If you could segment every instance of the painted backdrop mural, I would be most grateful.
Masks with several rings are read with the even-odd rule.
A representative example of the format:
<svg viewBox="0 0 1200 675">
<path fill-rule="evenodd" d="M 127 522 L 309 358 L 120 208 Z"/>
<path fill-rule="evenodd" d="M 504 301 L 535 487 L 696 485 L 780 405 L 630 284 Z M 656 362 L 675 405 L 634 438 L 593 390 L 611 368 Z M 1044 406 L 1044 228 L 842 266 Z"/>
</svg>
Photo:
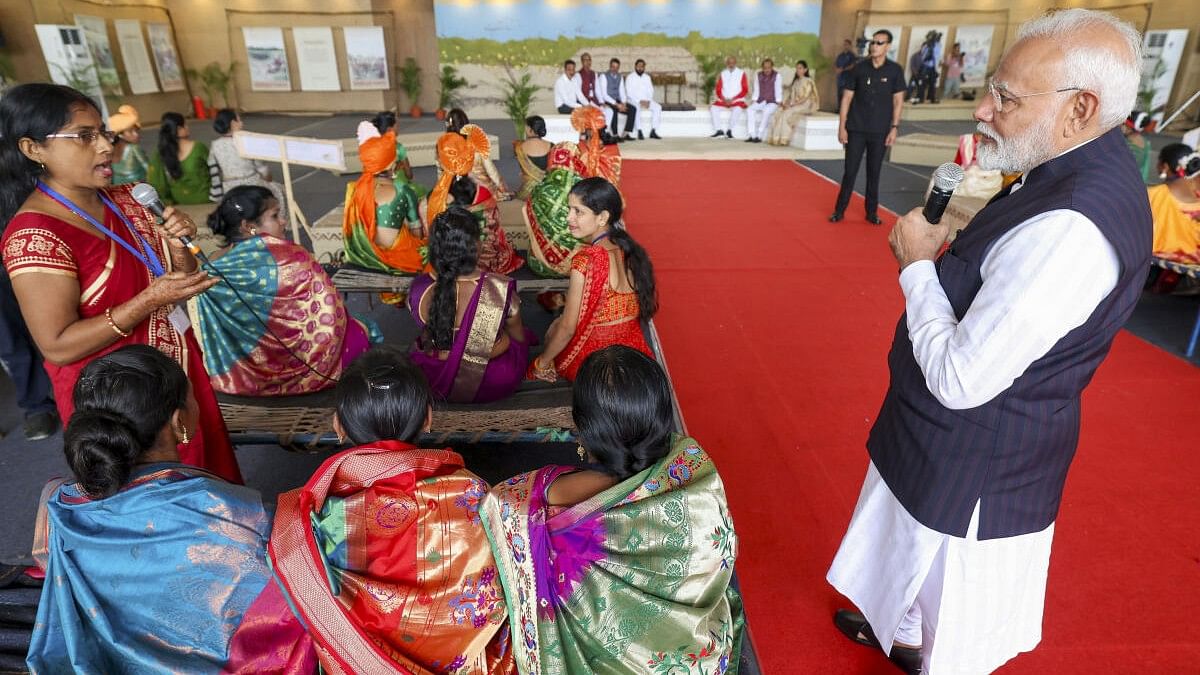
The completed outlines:
<svg viewBox="0 0 1200 675">
<path fill-rule="evenodd" d="M 438 0 L 435 5 L 436 21 L 443 62 L 522 65 L 554 65 L 584 49 L 599 45 L 614 47 L 682 47 L 698 60 L 734 53 L 750 68 L 756 67 L 759 57 L 770 56 L 779 61 L 806 58 L 813 67 L 825 65 L 817 42 L 820 20 L 820 0 Z"/>
<path fill-rule="evenodd" d="M 818 38 L 821 8 L 820 0 L 435 0 L 435 10 L 441 63 L 455 65 L 470 83 L 462 98 L 468 106 L 487 109 L 490 114 L 500 92 L 490 85 L 512 73 L 528 72 L 547 95 L 536 98 L 534 112 L 549 112 L 549 90 L 564 60 L 591 50 L 598 70 L 606 69 L 609 56 L 622 58 L 622 72 L 631 71 L 635 58 L 646 58 L 650 73 L 673 73 L 685 79 L 684 91 L 673 93 L 671 99 L 706 104 L 711 83 L 727 55 L 734 55 L 745 70 L 756 71 L 762 58 L 771 57 L 779 69 L 789 74 L 795 61 L 804 59 L 814 71 L 827 68 L 828 58 L 821 54 Z"/>
</svg>

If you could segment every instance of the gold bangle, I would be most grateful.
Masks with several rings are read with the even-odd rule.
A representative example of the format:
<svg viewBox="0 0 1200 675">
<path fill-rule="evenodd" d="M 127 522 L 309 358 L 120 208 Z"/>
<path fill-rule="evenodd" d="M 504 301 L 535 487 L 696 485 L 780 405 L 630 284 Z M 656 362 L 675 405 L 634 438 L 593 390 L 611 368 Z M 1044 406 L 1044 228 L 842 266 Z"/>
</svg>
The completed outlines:
<svg viewBox="0 0 1200 675">
<path fill-rule="evenodd" d="M 123 330 L 116 324 L 113 318 L 111 308 L 106 308 L 105 315 L 108 324 L 114 333 L 116 333 L 119 337 L 124 338 L 130 337 L 131 333 Z"/>
</svg>

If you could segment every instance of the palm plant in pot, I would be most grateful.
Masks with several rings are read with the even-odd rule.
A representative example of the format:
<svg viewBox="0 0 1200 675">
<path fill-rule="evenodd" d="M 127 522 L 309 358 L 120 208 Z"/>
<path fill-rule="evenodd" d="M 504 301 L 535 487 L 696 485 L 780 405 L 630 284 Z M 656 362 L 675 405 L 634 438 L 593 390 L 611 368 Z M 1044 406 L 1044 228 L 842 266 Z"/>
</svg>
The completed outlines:
<svg viewBox="0 0 1200 675">
<path fill-rule="evenodd" d="M 460 105 L 460 99 L 457 92 L 467 86 L 468 82 L 460 76 L 457 70 L 454 66 L 446 64 L 442 68 L 440 79 L 440 87 L 438 107 L 436 114 L 437 119 L 441 120 L 445 118 L 448 109 Z"/>
<path fill-rule="evenodd" d="M 415 118 L 422 116 L 422 111 L 418 104 L 418 98 L 422 91 L 421 70 L 414 58 L 410 57 L 405 60 L 404 65 L 399 68 L 400 86 L 411 103 L 410 115 Z"/>
<path fill-rule="evenodd" d="M 518 78 L 509 64 L 505 64 L 507 78 L 501 82 L 502 104 L 509 119 L 513 122 L 517 139 L 524 139 L 525 131 L 525 120 L 528 115 L 534 97 L 540 88 L 532 83 L 532 73 L 526 72 Z"/>
</svg>

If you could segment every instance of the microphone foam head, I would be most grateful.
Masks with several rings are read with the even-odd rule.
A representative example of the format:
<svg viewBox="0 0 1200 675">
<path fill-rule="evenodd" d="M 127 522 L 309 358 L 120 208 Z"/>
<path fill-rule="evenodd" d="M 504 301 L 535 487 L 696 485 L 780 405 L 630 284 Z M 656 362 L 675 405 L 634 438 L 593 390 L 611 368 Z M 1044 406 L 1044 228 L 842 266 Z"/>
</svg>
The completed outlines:
<svg viewBox="0 0 1200 675">
<path fill-rule="evenodd" d="M 159 195 L 154 187 L 147 183 L 142 182 L 134 185 L 131 192 L 132 196 L 140 205 L 148 207 L 149 205 L 160 201 Z"/>
<path fill-rule="evenodd" d="M 956 187 L 961 183 L 965 176 L 964 170 L 957 163 L 949 162 L 941 165 L 936 169 L 933 175 L 934 184 L 938 189 L 949 192 L 953 192 Z"/>
</svg>

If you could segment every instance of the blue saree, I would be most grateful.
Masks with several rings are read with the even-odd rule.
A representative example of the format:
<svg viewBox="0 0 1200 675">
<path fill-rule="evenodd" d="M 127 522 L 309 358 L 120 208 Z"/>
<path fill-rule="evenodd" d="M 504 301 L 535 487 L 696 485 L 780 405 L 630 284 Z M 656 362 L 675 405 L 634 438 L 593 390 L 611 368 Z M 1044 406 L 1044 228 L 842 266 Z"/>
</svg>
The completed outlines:
<svg viewBox="0 0 1200 675">
<path fill-rule="evenodd" d="M 201 470 L 173 462 L 143 466 L 120 492 L 101 500 L 89 500 L 76 485 L 48 484 L 39 513 L 33 553 L 46 575 L 27 661 L 32 673 L 137 673 L 312 672 L 316 663 L 311 641 L 301 624 L 290 614 L 265 558 L 272 523 L 257 491 L 225 482 Z"/>
</svg>

